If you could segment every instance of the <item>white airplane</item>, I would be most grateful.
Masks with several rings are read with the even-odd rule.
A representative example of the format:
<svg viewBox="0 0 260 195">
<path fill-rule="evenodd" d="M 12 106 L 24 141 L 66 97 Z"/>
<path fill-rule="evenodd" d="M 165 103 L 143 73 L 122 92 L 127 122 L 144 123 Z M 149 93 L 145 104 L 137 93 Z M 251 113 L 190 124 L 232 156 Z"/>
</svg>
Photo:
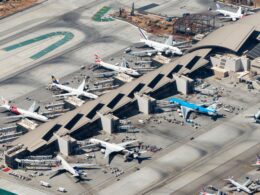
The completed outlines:
<svg viewBox="0 0 260 195">
<path fill-rule="evenodd" d="M 86 172 L 84 172 L 78 169 L 86 168 L 92 166 L 97 166 L 94 164 L 77 163 L 73 164 L 69 163 L 60 155 L 57 155 L 56 159 L 60 161 L 60 166 L 56 167 L 51 171 L 56 173 L 49 178 L 51 178 L 65 171 L 69 172 L 72 176 L 80 179 L 82 175 L 83 176 L 87 176 Z"/>
<path fill-rule="evenodd" d="M 21 109 L 14 105 L 9 105 L 9 104 L 8 100 L 5 100 L 2 96 L 2 105 L 0 107 L 5 109 L 16 115 L 7 117 L 5 118 L 18 118 L 16 119 L 25 118 L 29 118 L 34 119 L 43 122 L 49 121 L 47 117 L 37 113 L 36 110 L 37 110 L 35 106 L 36 106 L 36 104 L 35 100 L 28 110 Z"/>
<path fill-rule="evenodd" d="M 233 185 L 235 187 L 230 190 L 235 190 L 239 192 L 242 191 L 246 192 L 246 193 L 250 194 L 254 193 L 247 187 L 251 184 L 251 180 L 250 179 L 246 179 L 248 180 L 243 184 L 241 184 L 237 182 L 234 180 L 232 179 L 234 178 L 230 178 L 228 179 L 224 179 Z"/>
<path fill-rule="evenodd" d="M 101 58 L 96 53 L 95 56 L 95 62 L 96 64 L 105 68 L 108 69 L 121 73 L 123 73 L 133 76 L 140 76 L 140 72 L 139 74 L 138 71 L 135 70 L 127 67 L 125 59 L 123 59 L 123 61 L 120 66 L 113 65 L 108 63 L 103 62 Z"/>
<path fill-rule="evenodd" d="M 94 94 L 90 93 L 86 91 L 84 91 L 85 85 L 85 78 L 83 81 L 79 86 L 77 89 L 67 86 L 60 84 L 58 80 L 54 77 L 56 76 L 52 76 L 52 82 L 51 86 L 54 86 L 60 89 L 68 92 L 68 93 L 56 95 L 53 96 L 55 97 L 59 97 L 74 96 L 78 96 L 76 97 L 83 96 L 89 98 L 94 99 L 98 98 L 98 96 Z"/>
<path fill-rule="evenodd" d="M 230 20 L 235 21 L 242 18 L 244 15 L 242 13 L 242 9 L 240 6 L 239 9 L 238 8 L 237 12 L 233 12 L 221 9 L 219 4 L 216 4 L 217 10 L 216 8 L 216 12 L 220 13 L 220 14 L 224 15 L 224 17 L 220 17 L 220 18 L 227 19 L 232 19 Z"/>
<path fill-rule="evenodd" d="M 167 39 L 165 43 L 160 43 L 155 41 L 149 40 L 148 36 L 146 34 L 142 29 L 138 28 L 143 38 L 140 39 L 140 41 L 149 47 L 154 48 L 154 50 L 147 50 L 148 54 L 161 53 L 165 53 L 167 55 L 171 54 L 172 55 L 176 54 L 177 55 L 181 55 L 183 54 L 181 50 L 177 47 L 174 47 L 173 44 L 173 40 L 171 35 L 168 39 Z"/>
<path fill-rule="evenodd" d="M 133 143 L 137 142 L 137 140 L 126 142 L 118 143 L 120 144 L 111 143 L 96 139 L 92 138 L 88 141 L 90 141 L 90 143 L 94 144 L 102 148 L 104 148 L 105 149 L 100 151 L 105 152 L 105 154 L 104 158 L 110 158 L 112 153 L 123 153 L 124 155 L 125 160 L 137 159 L 138 161 L 142 160 L 139 158 L 141 154 L 147 152 L 145 151 L 140 151 L 138 152 L 126 149 L 127 146 Z M 109 159 L 109 164 L 111 160 L 112 159 Z"/>
<path fill-rule="evenodd" d="M 246 118 L 254 118 L 254 119 L 256 123 L 260 123 L 260 111 L 259 111 L 255 114 L 250 116 L 246 116 Z"/>
</svg>

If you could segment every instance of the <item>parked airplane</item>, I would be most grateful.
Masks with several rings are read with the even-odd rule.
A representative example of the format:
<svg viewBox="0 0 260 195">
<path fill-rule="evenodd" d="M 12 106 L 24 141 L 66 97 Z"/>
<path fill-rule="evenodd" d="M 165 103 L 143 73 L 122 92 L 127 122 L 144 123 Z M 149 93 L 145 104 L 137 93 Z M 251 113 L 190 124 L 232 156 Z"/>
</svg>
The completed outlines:
<svg viewBox="0 0 260 195">
<path fill-rule="evenodd" d="M 260 112 L 259 110 L 256 114 L 249 116 L 245 116 L 248 118 L 254 118 L 254 119 L 256 123 L 260 123 Z"/>
<path fill-rule="evenodd" d="M 205 107 L 191 103 L 188 102 L 181 99 L 175 98 L 168 98 L 168 100 L 169 102 L 177 105 L 180 106 L 182 114 L 183 117 L 185 121 L 187 120 L 188 116 L 188 115 L 191 111 L 209 115 L 214 117 L 218 115 L 216 108 L 216 104 L 212 104 L 211 106 Z"/>
<path fill-rule="evenodd" d="M 75 96 L 83 96 L 89 98 L 94 99 L 98 98 L 98 96 L 94 94 L 90 93 L 86 91 L 84 91 L 85 85 L 85 78 L 83 81 L 79 86 L 77 89 L 67 86 L 60 84 L 58 80 L 54 77 L 56 76 L 52 76 L 52 82 L 51 86 L 54 86 L 60 89 L 68 92 L 68 93 L 56 95 L 53 96 L 58 97 Z"/>
<path fill-rule="evenodd" d="M 95 62 L 96 64 L 101 66 L 107 69 L 109 69 L 120 73 L 124 73 L 132 76 L 140 76 L 140 72 L 139 74 L 138 71 L 135 70 L 127 67 L 127 65 L 125 59 L 123 59 L 123 61 L 120 66 L 113 65 L 108 63 L 103 62 L 101 58 L 96 53 L 95 56 Z"/>
<path fill-rule="evenodd" d="M 181 50 L 177 47 L 174 47 L 173 44 L 173 40 L 171 36 L 167 39 L 165 43 L 160 43 L 155 41 L 149 40 L 148 36 L 146 34 L 143 30 L 139 28 L 142 38 L 143 37 L 140 41 L 149 47 L 154 48 L 154 50 L 149 50 L 148 53 L 149 55 L 149 52 L 152 56 L 153 53 L 165 53 L 167 55 L 171 54 L 172 55 L 176 54 L 177 55 L 181 55 L 183 54 Z"/>
<path fill-rule="evenodd" d="M 5 100 L 2 96 L 2 105 L 0 107 L 5 109 L 16 115 L 7 117 L 5 118 L 18 118 L 16 119 L 23 118 L 29 118 L 37 120 L 43 122 L 45 122 L 49 119 L 45 116 L 41 115 L 36 112 L 37 110 L 36 106 L 36 102 L 33 102 L 33 103 L 28 110 L 21 109 L 14 105 L 9 105 L 9 104 L 8 100 Z"/>
<path fill-rule="evenodd" d="M 243 184 L 241 184 L 237 182 L 234 180 L 232 179 L 234 178 L 230 178 L 228 179 L 224 179 L 233 185 L 235 187 L 231 190 L 235 190 L 239 192 L 242 191 L 243 191 L 249 194 L 250 194 L 254 193 L 247 187 L 251 184 L 251 180 L 248 178 L 246 182 Z"/>
<path fill-rule="evenodd" d="M 89 143 L 95 144 L 101 147 L 102 148 L 104 148 L 105 155 L 104 158 L 109 158 L 109 165 L 111 160 L 111 154 L 114 153 L 123 153 L 124 155 L 125 160 L 127 161 L 132 159 L 136 159 L 140 162 L 141 159 L 140 156 L 143 153 L 147 151 L 140 151 L 138 152 L 131 150 L 126 149 L 127 146 L 133 143 L 137 142 L 137 140 L 126 142 L 118 143 L 120 144 L 111 143 L 96 139 L 93 138 L 89 140 L 91 142 Z"/>
<path fill-rule="evenodd" d="M 217 10 L 216 8 L 216 12 L 220 13 L 220 14 L 224 15 L 224 17 L 220 17 L 220 18 L 227 19 L 232 19 L 230 20 L 235 21 L 242 18 L 244 15 L 242 13 L 242 9 L 240 6 L 239 9 L 238 8 L 237 12 L 233 12 L 221 9 L 219 5 L 220 4 L 216 4 Z"/>
<path fill-rule="evenodd" d="M 65 171 L 69 172 L 72 176 L 77 178 L 81 179 L 82 176 L 86 176 L 88 175 L 84 172 L 79 169 L 81 169 L 89 167 L 96 166 L 95 164 L 78 163 L 74 164 L 68 163 L 61 155 L 57 155 L 56 159 L 60 161 L 60 166 L 59 166 L 52 170 L 52 171 L 56 173 L 50 177 L 50 178 L 54 177 L 59 174 Z"/>
</svg>

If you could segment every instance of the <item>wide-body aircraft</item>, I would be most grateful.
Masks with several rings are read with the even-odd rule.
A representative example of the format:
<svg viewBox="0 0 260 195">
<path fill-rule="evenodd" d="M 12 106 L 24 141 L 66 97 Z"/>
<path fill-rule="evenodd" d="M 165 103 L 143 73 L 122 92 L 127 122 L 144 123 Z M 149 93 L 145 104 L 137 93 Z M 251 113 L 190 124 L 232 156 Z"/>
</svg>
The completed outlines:
<svg viewBox="0 0 260 195">
<path fill-rule="evenodd" d="M 231 188 L 231 190 L 238 191 L 238 192 L 243 191 L 249 194 L 253 194 L 253 193 L 248 187 L 252 182 L 248 177 L 247 181 L 243 184 L 241 184 L 236 181 L 232 178 L 228 178 L 230 179 L 224 179 L 227 181 L 232 185 L 235 187 Z"/>
<path fill-rule="evenodd" d="M 167 39 L 165 43 L 160 43 L 149 39 L 145 32 L 141 29 L 139 28 L 140 33 L 143 38 L 140 39 L 140 42 L 145 44 L 146 45 L 151 48 L 153 48 L 153 50 L 141 51 L 140 52 L 146 52 L 151 55 L 155 53 L 165 53 L 167 55 L 171 54 L 172 55 L 181 55 L 184 53 L 177 47 L 173 46 L 173 40 L 171 36 Z M 139 52 L 134 52 L 137 54 Z"/>
<path fill-rule="evenodd" d="M 2 106 L 1 104 L 0 108 L 3 108 L 9 111 L 14 114 L 16 115 L 12 116 L 5 117 L 7 118 L 12 118 L 16 119 L 25 118 L 29 118 L 33 119 L 43 122 L 49 121 L 47 117 L 37 113 L 36 103 L 35 100 L 28 110 L 21 109 L 14 105 L 9 105 L 9 104 L 8 100 L 7 100 L 2 97 Z"/>
<path fill-rule="evenodd" d="M 212 104 L 212 105 L 207 107 L 203 107 L 203 106 L 188 102 L 181 99 L 175 98 L 168 98 L 168 101 L 173 104 L 180 106 L 182 114 L 183 117 L 186 122 L 188 117 L 188 116 L 190 112 L 196 112 L 204 114 L 215 117 L 218 115 L 216 108 L 216 104 Z"/>
<path fill-rule="evenodd" d="M 125 142 L 120 143 L 116 144 L 115 143 L 111 143 L 93 138 L 89 140 L 91 142 L 89 143 L 95 144 L 98 146 L 99 146 L 104 149 L 105 154 L 104 158 L 109 158 L 109 164 L 111 161 L 111 154 L 114 153 L 120 153 L 124 154 L 125 161 L 126 160 L 137 159 L 139 162 L 143 159 L 139 156 L 143 153 L 147 151 L 135 151 L 127 149 L 128 146 L 136 142 L 137 142 L 137 140 Z"/>
<path fill-rule="evenodd" d="M 56 159 L 60 161 L 60 165 L 55 168 L 53 168 L 52 172 L 56 172 L 49 178 L 51 178 L 65 171 L 69 172 L 72 176 L 76 178 L 81 179 L 82 176 L 87 176 L 86 172 L 81 171 L 80 169 L 82 169 L 95 166 L 97 165 L 95 164 L 78 163 L 72 164 L 73 163 L 68 163 L 61 155 L 57 155 Z"/>
<path fill-rule="evenodd" d="M 224 17 L 220 17 L 218 18 L 228 19 L 232 19 L 230 20 L 235 21 L 242 18 L 244 15 L 242 13 L 242 9 L 240 6 L 239 9 L 238 8 L 237 12 L 228 11 L 220 8 L 219 4 L 216 4 L 217 7 L 216 12 L 220 13 L 220 14 L 224 15 Z"/>
<path fill-rule="evenodd" d="M 51 86 L 54 86 L 64 91 L 65 91 L 69 92 L 67 93 L 57 95 L 53 95 L 56 97 L 60 97 L 73 96 L 78 96 L 76 97 L 83 96 L 91 99 L 95 99 L 99 97 L 98 96 L 92 93 L 90 93 L 86 91 L 84 91 L 85 85 L 85 78 L 79 86 L 78 88 L 74 88 L 60 84 L 59 80 L 56 79 L 55 76 L 52 76 L 52 82 Z"/>
<path fill-rule="evenodd" d="M 127 67 L 127 65 L 125 59 L 123 59 L 123 61 L 119 66 L 107 63 L 102 61 L 101 57 L 99 55 L 95 54 L 95 62 L 97 65 L 110 70 L 115 71 L 119 73 L 124 73 L 128 75 L 136 77 L 141 75 L 140 74 L 138 71 L 137 71 L 133 69 Z"/>
</svg>

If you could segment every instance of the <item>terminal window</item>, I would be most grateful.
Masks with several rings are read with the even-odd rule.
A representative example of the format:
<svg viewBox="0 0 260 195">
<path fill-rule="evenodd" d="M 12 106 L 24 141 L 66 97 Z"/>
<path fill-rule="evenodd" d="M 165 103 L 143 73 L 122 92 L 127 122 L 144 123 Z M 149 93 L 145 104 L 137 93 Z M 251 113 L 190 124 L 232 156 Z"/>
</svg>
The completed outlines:
<svg viewBox="0 0 260 195">
<path fill-rule="evenodd" d="M 196 56 L 186 65 L 186 69 L 187 67 L 190 71 L 192 69 L 194 65 L 198 62 L 201 57 L 197 56 Z"/>
<path fill-rule="evenodd" d="M 113 109 L 118 102 L 123 98 L 124 94 L 119 93 L 116 97 L 114 97 L 112 101 L 107 105 L 108 108 Z"/>
<path fill-rule="evenodd" d="M 50 141 L 48 140 L 54 135 L 52 134 L 56 132 L 63 126 L 59 124 L 55 124 L 42 138 L 43 139 L 46 141 Z"/>
<path fill-rule="evenodd" d="M 75 125 L 83 116 L 83 114 L 79 113 L 77 114 L 66 124 L 65 128 L 69 130 L 71 130 Z"/>
<path fill-rule="evenodd" d="M 129 93 L 128 97 L 130 98 L 134 98 L 134 93 L 139 92 L 145 85 L 146 84 L 140 83 Z"/>
<path fill-rule="evenodd" d="M 157 85 L 164 76 L 163 74 L 158 74 L 148 85 L 148 87 L 153 88 Z"/>
<path fill-rule="evenodd" d="M 179 71 L 183 66 L 179 64 L 177 64 L 173 69 L 167 76 L 168 78 L 173 79 L 173 73 L 175 73 L 179 72 Z"/>
<path fill-rule="evenodd" d="M 86 116 L 87 118 L 92 119 L 96 114 L 96 112 L 100 110 L 104 105 L 105 104 L 98 103 Z"/>
</svg>

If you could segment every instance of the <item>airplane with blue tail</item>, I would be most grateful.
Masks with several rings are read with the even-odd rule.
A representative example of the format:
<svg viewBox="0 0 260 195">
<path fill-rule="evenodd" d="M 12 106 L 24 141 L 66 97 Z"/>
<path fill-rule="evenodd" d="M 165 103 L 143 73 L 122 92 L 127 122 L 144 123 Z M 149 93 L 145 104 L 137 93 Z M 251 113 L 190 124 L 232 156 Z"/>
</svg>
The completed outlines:
<svg viewBox="0 0 260 195">
<path fill-rule="evenodd" d="M 175 98 L 170 98 L 166 99 L 171 103 L 180 106 L 182 114 L 183 117 L 186 122 L 188 117 L 188 116 L 191 111 L 196 112 L 208 115 L 215 117 L 218 116 L 217 107 L 217 105 L 215 104 L 209 105 L 211 106 L 206 107 L 192 103 L 186 101 L 181 99 Z"/>
</svg>

